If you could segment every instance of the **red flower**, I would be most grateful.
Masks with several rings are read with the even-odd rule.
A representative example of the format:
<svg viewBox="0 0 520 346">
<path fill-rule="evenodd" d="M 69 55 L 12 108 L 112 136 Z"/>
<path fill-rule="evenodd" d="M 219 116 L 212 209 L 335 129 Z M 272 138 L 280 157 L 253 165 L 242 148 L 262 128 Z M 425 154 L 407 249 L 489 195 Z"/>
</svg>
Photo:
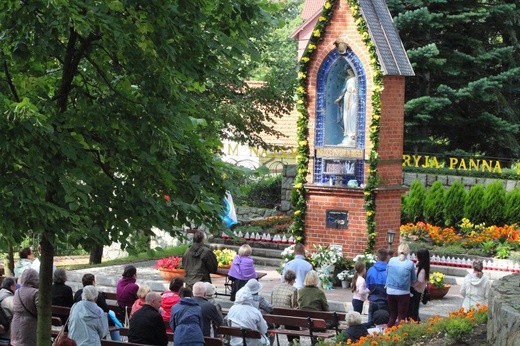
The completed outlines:
<svg viewBox="0 0 520 346">
<path fill-rule="evenodd" d="M 166 202 L 169 202 L 170 200 L 170 196 L 168 195 L 164 195 L 164 197 L 163 197 Z"/>
<path fill-rule="evenodd" d="M 182 257 L 178 256 L 170 256 L 172 257 L 167 257 L 159 259 L 157 262 L 155 266 L 156 269 L 168 269 L 168 270 L 181 268 L 180 267 L 182 263 Z"/>
</svg>

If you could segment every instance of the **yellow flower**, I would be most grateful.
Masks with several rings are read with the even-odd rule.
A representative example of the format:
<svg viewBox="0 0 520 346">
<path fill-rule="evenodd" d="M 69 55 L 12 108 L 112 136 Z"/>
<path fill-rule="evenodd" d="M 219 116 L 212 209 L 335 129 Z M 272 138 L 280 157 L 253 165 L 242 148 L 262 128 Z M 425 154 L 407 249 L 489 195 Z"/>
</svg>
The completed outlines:
<svg viewBox="0 0 520 346">
<path fill-rule="evenodd" d="M 325 10 L 326 9 L 330 9 L 331 7 L 331 3 L 327 1 L 324 5 Z"/>
<path fill-rule="evenodd" d="M 366 196 L 370 196 L 371 194 L 372 193 L 368 191 L 364 191 L 364 195 Z"/>
<path fill-rule="evenodd" d="M 369 217 L 373 215 L 373 211 L 367 211 L 366 213 L 367 217 L 368 215 Z"/>
<path fill-rule="evenodd" d="M 301 214 L 301 210 L 295 210 L 294 213 L 295 217 L 296 216 Z"/>
<path fill-rule="evenodd" d="M 296 189 L 299 189 L 303 187 L 303 184 L 302 183 L 298 183 L 294 185 L 295 190 Z"/>
<path fill-rule="evenodd" d="M 304 57 L 300 60 L 304 63 L 305 63 L 309 61 L 310 59 L 308 57 Z"/>
<path fill-rule="evenodd" d="M 313 50 L 316 49 L 316 45 L 312 44 L 309 44 L 308 48 L 310 52 L 311 51 Z"/>
<path fill-rule="evenodd" d="M 297 100 L 297 104 L 303 104 L 304 103 L 303 100 L 299 99 Z"/>
<path fill-rule="evenodd" d="M 326 17 L 322 16 L 320 16 L 319 19 L 320 23 L 321 22 L 326 20 Z"/>
<path fill-rule="evenodd" d="M 306 78 L 306 74 L 302 72 L 299 72 L 298 77 L 300 79 L 304 79 Z"/>
<path fill-rule="evenodd" d="M 313 31 L 313 36 L 318 37 L 320 37 L 320 31 L 317 29 Z"/>
<path fill-rule="evenodd" d="M 307 141 L 306 140 L 302 140 L 297 143 L 301 146 L 303 146 L 307 145 Z"/>
<path fill-rule="evenodd" d="M 373 118 L 375 120 L 379 120 L 381 117 L 378 115 L 374 115 Z"/>
<path fill-rule="evenodd" d="M 305 90 L 306 89 L 302 86 L 300 86 L 297 88 L 297 92 L 299 93 L 303 93 Z"/>
</svg>

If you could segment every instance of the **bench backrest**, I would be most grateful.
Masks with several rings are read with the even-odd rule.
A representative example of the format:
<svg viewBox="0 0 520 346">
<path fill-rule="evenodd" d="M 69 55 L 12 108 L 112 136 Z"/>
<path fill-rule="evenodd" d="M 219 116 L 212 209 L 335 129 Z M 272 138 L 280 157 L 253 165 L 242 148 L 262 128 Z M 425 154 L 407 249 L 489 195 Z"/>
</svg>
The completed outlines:
<svg viewBox="0 0 520 346">
<path fill-rule="evenodd" d="M 326 311 L 317 311 L 296 309 L 275 307 L 271 313 L 271 314 L 275 315 L 279 315 L 299 317 L 309 317 L 313 318 L 322 319 L 327 322 L 327 328 L 334 329 L 339 333 L 339 327 L 340 321 L 344 321 L 346 316 L 346 312 Z"/>
<path fill-rule="evenodd" d="M 101 345 L 104 346 L 152 346 L 147 344 L 134 343 L 123 341 L 118 341 L 102 339 L 101 341 Z"/>
<path fill-rule="evenodd" d="M 205 345 L 212 346 L 222 346 L 222 340 L 218 338 L 209 337 L 205 337 Z M 121 327 L 123 328 L 119 328 L 120 335 L 123 336 L 128 336 L 129 332 L 129 328 Z M 173 342 L 173 333 L 169 332 L 167 332 L 168 340 L 169 342 Z"/>
<path fill-rule="evenodd" d="M 323 330 L 327 329 L 327 324 L 325 320 L 321 319 L 306 317 L 298 317 L 288 316 L 269 314 L 262 314 L 267 323 L 278 325 L 282 325 L 294 327 L 299 327 L 308 328 L 314 330 Z"/>
</svg>

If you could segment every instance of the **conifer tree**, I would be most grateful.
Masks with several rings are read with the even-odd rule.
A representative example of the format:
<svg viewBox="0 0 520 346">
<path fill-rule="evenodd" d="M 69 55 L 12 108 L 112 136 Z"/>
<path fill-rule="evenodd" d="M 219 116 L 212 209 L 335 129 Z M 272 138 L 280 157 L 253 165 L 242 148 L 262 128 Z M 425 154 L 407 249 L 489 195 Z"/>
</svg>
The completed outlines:
<svg viewBox="0 0 520 346">
<path fill-rule="evenodd" d="M 488 185 L 485 189 L 483 198 L 482 207 L 484 217 L 486 224 L 491 225 L 495 225 L 500 226 L 504 225 L 505 217 L 506 191 L 502 182 L 503 181 L 497 181 Z"/>
<path fill-rule="evenodd" d="M 472 186 L 466 198 L 466 201 L 464 205 L 464 217 L 468 219 L 475 224 L 479 224 L 485 221 L 483 217 L 482 202 L 485 190 L 484 186 L 481 184 L 477 184 Z"/>
<path fill-rule="evenodd" d="M 388 0 L 389 7 L 413 66 L 416 76 L 406 79 L 405 132 L 405 150 L 417 152 L 444 152 L 471 153 L 507 157 L 518 157 L 520 153 L 520 87 L 520 45 L 518 39 L 520 35 L 520 6 L 518 1 L 504 0 L 493 1 L 459 0 L 452 1 L 436 0 L 430 1 Z"/>
<path fill-rule="evenodd" d="M 432 184 L 432 186 L 427 190 L 426 194 L 424 208 L 424 214 L 426 222 L 435 225 L 441 226 L 444 220 L 444 200 L 445 190 L 442 184 L 438 180 Z"/>
<path fill-rule="evenodd" d="M 464 211 L 464 207 L 466 196 L 466 191 L 462 182 L 458 181 L 454 182 L 447 191 L 444 201 L 444 212 L 445 224 L 448 226 L 455 226 L 462 219 Z"/>
</svg>

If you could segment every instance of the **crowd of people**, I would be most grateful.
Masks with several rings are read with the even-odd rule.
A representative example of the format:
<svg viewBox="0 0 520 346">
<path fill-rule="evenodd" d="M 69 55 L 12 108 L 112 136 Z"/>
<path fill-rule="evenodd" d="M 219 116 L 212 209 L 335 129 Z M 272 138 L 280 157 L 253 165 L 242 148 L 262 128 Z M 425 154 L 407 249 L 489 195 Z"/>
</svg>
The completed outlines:
<svg viewBox="0 0 520 346">
<path fill-rule="evenodd" d="M 193 244 L 186 252 L 183 258 L 187 276 L 173 278 L 164 292 L 154 292 L 146 285 L 137 283 L 137 268 L 132 265 L 125 266 L 116 288 L 118 316 L 125 315 L 125 321 L 118 320 L 115 313 L 109 310 L 105 295 L 97 290 L 94 274 L 84 274 L 82 280 L 83 287 L 75 292 L 67 284 L 67 272 L 59 267 L 53 271 L 52 304 L 71 308 L 68 315 L 59 316 L 68 329 L 68 336 L 79 345 L 101 345 L 101 340 L 109 335 L 112 340 L 121 340 L 118 328 L 110 328 L 125 324 L 128 328 L 128 342 L 156 345 L 168 345 L 167 332 L 173 332 L 175 345 L 204 345 L 204 337 L 218 337 L 218 327 L 224 325 L 243 327 L 258 331 L 262 339 L 247 340 L 248 345 L 272 344 L 274 340 L 267 335 L 267 330 L 274 327 L 267 324 L 262 314 L 272 312 L 274 307 L 321 311 L 329 311 L 329 306 L 324 291 L 318 287 L 320 281 L 317 273 L 305 257 L 305 247 L 301 244 L 295 244 L 295 258 L 284 265 L 280 283 L 271 290 L 269 300 L 261 293 L 263 286 L 258 280 L 250 245 L 242 245 L 229 270 L 229 279 L 233 281 L 231 298 L 233 304 L 225 317 L 215 298 L 216 287 L 211 283 L 211 274 L 217 271 L 215 254 L 204 244 L 205 234 L 199 231 L 193 236 Z M 379 249 L 376 253 L 377 262 L 368 269 L 362 261 L 355 264 L 355 273 L 352 283 L 352 311 L 347 312 L 346 321 L 347 327 L 342 334 L 345 340 L 355 341 L 368 334 L 381 332 L 385 329 L 406 320 L 420 321 L 419 312 L 421 298 L 428 284 L 430 269 L 430 254 L 425 248 L 417 251 L 415 264 L 410 258 L 410 251 L 407 243 L 401 243 L 394 257 L 385 249 Z M 0 338 L 0 345 L 31 346 L 36 344 L 36 324 L 38 312 L 38 270 L 32 267 L 32 251 L 26 248 L 19 251 L 20 258 L 15 267 L 15 277 L 7 277 L 3 280 L 0 292 L 0 306 L 11 321 L 10 329 Z M 466 310 L 477 304 L 485 304 L 490 283 L 489 278 L 482 273 L 482 262 L 477 260 L 473 262 L 473 270 L 465 279 L 461 290 Z M 363 324 L 361 316 L 365 302 L 369 305 L 367 322 Z M 242 345 L 242 337 L 230 337 L 230 345 Z M 288 336 L 289 342 L 297 342 L 299 337 Z"/>
</svg>

